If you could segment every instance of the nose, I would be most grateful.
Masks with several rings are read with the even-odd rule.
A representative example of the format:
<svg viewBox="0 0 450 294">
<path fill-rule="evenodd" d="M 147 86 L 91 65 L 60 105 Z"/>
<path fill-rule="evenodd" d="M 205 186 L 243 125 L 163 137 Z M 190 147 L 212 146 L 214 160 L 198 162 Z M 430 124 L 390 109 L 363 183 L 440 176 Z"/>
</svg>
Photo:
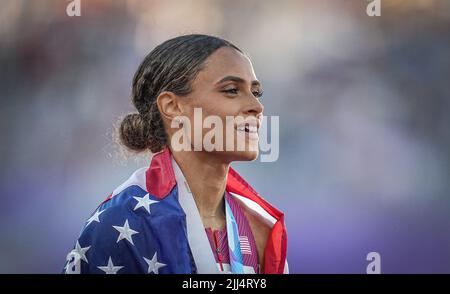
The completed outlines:
<svg viewBox="0 0 450 294">
<path fill-rule="evenodd" d="M 260 100 L 253 97 L 252 99 L 248 99 L 250 100 L 249 104 L 245 107 L 244 112 L 247 115 L 253 115 L 257 117 L 258 118 L 262 115 L 264 108 L 263 104 L 260 101 Z"/>
</svg>

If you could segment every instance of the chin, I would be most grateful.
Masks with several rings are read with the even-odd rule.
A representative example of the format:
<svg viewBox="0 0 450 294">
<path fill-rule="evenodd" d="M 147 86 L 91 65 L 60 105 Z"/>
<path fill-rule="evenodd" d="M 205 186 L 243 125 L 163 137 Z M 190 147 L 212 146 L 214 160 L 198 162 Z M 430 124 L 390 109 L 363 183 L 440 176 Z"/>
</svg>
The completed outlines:
<svg viewBox="0 0 450 294">
<path fill-rule="evenodd" d="M 253 161 L 257 159 L 259 153 L 257 152 L 259 151 L 233 151 L 231 157 L 234 159 L 231 161 Z"/>
</svg>

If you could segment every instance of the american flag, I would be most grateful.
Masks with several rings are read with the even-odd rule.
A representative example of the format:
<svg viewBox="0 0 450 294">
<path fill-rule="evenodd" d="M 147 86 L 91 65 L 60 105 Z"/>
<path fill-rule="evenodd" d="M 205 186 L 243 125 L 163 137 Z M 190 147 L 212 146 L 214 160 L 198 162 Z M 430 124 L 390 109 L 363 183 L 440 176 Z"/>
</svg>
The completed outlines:
<svg viewBox="0 0 450 294">
<path fill-rule="evenodd" d="M 107 198 L 94 212 L 87 221 L 72 251 L 68 254 L 64 269 L 64 273 L 121 274 L 139 273 L 145 274 L 194 273 L 219 273 L 213 254 L 193 200 L 180 170 L 167 148 L 162 152 L 154 155 L 150 166 L 139 169 L 125 182 L 112 192 Z M 226 190 L 254 209 L 263 218 L 272 223 L 272 230 L 268 241 L 264 265 L 265 273 L 280 273 L 287 272 L 286 255 L 286 234 L 283 218 L 283 214 L 262 199 L 236 172 L 230 168 Z M 250 255 L 251 251 L 248 238 L 240 236 L 241 253 Z"/>
<path fill-rule="evenodd" d="M 239 236 L 240 242 L 241 253 L 251 255 L 252 253 L 250 243 L 247 236 Z"/>
</svg>

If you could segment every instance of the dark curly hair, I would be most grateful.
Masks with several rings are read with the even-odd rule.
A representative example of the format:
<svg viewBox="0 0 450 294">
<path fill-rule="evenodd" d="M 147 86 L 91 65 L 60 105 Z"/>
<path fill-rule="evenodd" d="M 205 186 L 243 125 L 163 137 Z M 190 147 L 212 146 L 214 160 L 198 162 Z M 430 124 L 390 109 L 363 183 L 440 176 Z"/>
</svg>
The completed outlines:
<svg viewBox="0 0 450 294">
<path fill-rule="evenodd" d="M 185 96 L 191 92 L 191 84 L 201 70 L 206 59 L 220 47 L 230 47 L 242 53 L 240 49 L 226 40 L 213 36 L 197 34 L 189 34 L 170 39 L 159 45 L 146 56 L 136 72 L 133 79 L 131 99 L 137 111 L 128 115 L 122 120 L 118 129 L 120 142 L 129 149 L 138 152 L 149 149 L 153 152 L 160 152 L 167 144 L 167 135 L 155 100 L 162 91 L 169 91 L 181 96 Z"/>
</svg>

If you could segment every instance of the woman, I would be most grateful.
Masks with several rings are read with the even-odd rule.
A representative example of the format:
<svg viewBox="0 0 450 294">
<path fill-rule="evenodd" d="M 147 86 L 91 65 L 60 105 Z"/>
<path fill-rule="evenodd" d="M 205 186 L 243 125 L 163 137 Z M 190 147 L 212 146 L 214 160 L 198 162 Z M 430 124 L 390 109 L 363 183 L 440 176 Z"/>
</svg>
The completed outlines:
<svg viewBox="0 0 450 294">
<path fill-rule="evenodd" d="M 149 167 L 139 169 L 104 201 L 88 220 L 73 250 L 68 254 L 65 273 L 218 273 L 222 272 L 241 273 L 287 273 L 286 253 L 287 239 L 283 214 L 260 197 L 229 165 L 234 161 L 251 161 L 258 157 L 258 128 L 262 117 L 263 107 L 259 99 L 262 94 L 261 85 L 257 80 L 250 60 L 242 51 L 232 44 L 220 38 L 204 35 L 186 35 L 171 39 L 158 46 L 144 59 L 133 79 L 132 100 L 138 112 L 125 116 L 119 128 L 119 137 L 123 145 L 137 152 L 149 150 L 154 153 Z M 213 124 L 203 128 L 203 117 L 215 118 L 216 134 L 207 149 L 204 145 Z M 238 123 L 226 117 L 243 117 L 246 121 Z M 200 122 L 196 116 L 200 111 L 202 115 Z M 246 148 L 237 148 L 242 142 Z M 217 134 L 226 134 L 224 138 Z"/>
</svg>

